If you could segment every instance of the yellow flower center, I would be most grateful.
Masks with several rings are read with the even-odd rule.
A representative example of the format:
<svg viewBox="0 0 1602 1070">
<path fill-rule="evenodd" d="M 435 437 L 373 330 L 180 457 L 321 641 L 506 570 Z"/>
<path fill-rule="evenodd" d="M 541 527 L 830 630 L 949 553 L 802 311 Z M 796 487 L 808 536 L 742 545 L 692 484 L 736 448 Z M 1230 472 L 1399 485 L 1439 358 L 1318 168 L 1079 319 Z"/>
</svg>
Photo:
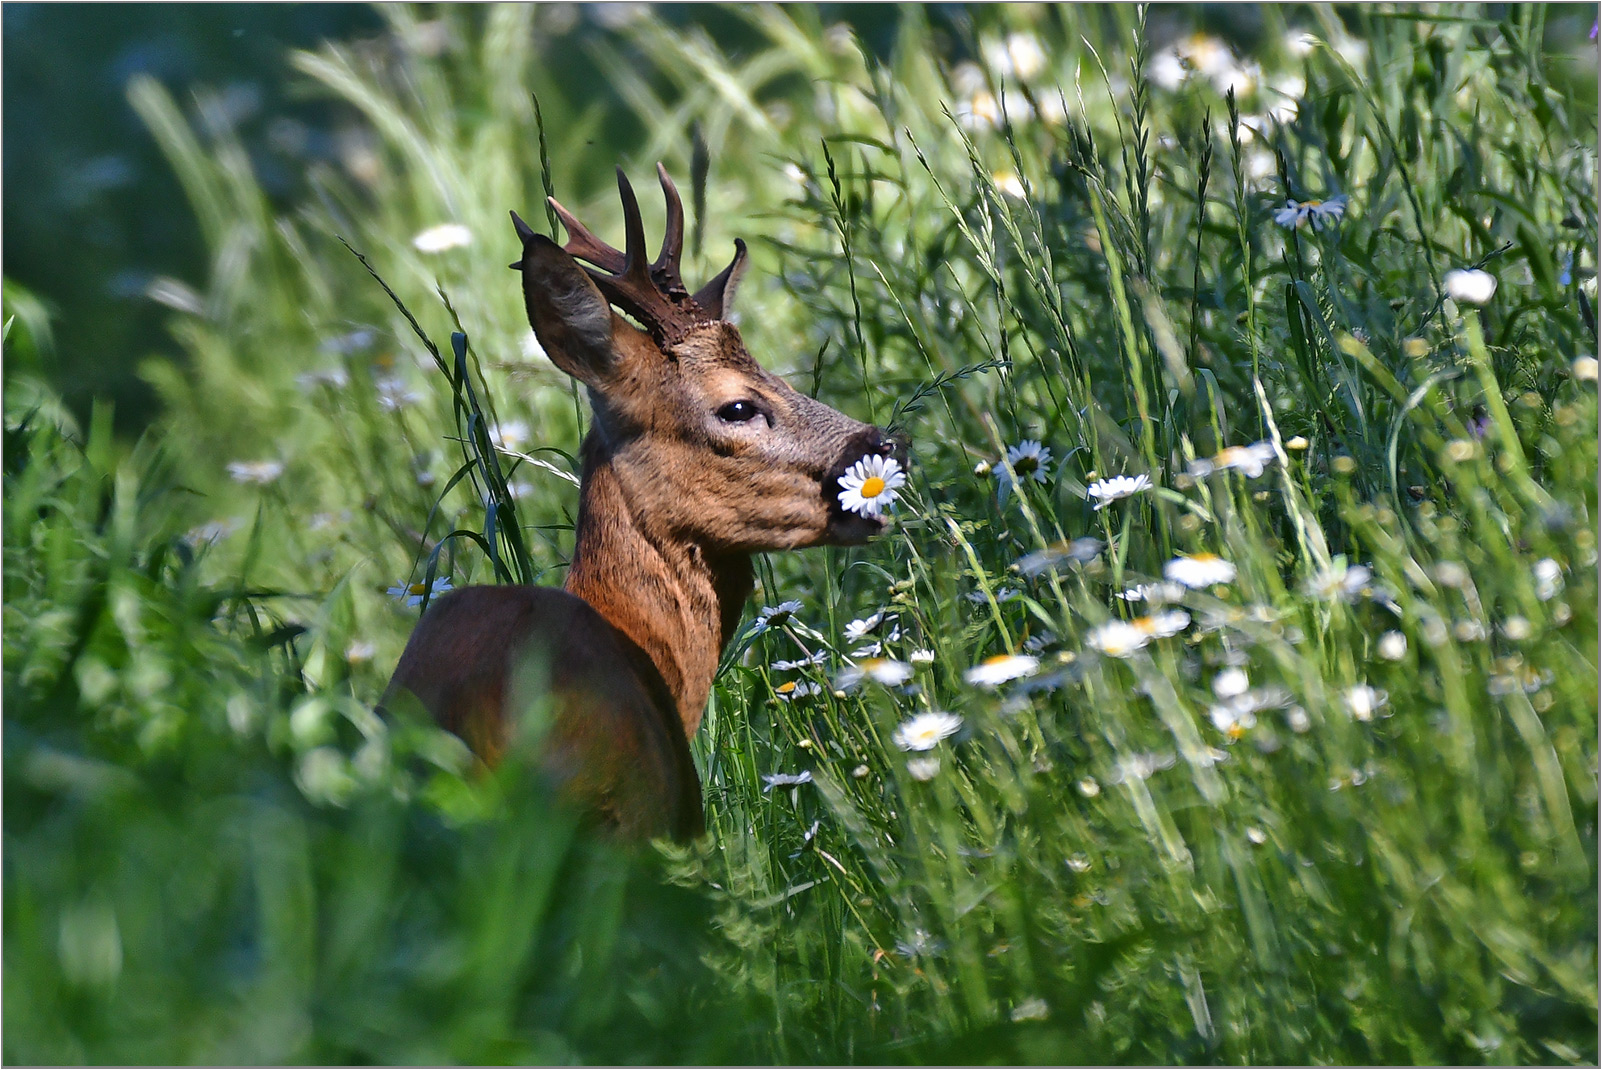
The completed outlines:
<svg viewBox="0 0 1602 1070">
<path fill-rule="evenodd" d="M 408 594 L 419 595 L 426 593 L 428 589 L 426 584 L 420 582 L 412 584 L 408 588 Z"/>
<path fill-rule="evenodd" d="M 775 691 L 780 694 L 788 694 L 794 691 L 797 685 L 795 681 L 789 681 L 778 686 Z"/>
<path fill-rule="evenodd" d="M 859 492 L 863 498 L 875 498 L 884 492 L 886 486 L 884 478 L 872 476 L 864 481 Z"/>
<path fill-rule="evenodd" d="M 1001 654 L 988 657 L 984 660 L 983 664 L 987 666 L 999 665 L 1010 661 L 1012 656 L 1005 654 Z"/>
<path fill-rule="evenodd" d="M 1198 562 L 1209 563 L 1216 562 L 1222 560 L 1216 554 L 1208 553 L 1199 553 L 1191 556 L 1191 560 Z"/>
<path fill-rule="evenodd" d="M 1304 207 L 1315 209 L 1322 207 L 1323 203 L 1321 200 L 1311 200 L 1304 203 Z"/>
</svg>

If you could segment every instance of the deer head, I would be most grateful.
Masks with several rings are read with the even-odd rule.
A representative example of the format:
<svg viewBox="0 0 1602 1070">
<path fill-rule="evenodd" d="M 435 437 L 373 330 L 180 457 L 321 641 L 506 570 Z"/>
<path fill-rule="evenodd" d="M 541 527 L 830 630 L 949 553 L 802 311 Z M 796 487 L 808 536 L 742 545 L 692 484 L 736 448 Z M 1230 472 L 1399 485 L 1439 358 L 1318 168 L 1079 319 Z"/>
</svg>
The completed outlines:
<svg viewBox="0 0 1602 1070">
<path fill-rule="evenodd" d="M 883 521 L 841 509 L 837 481 L 846 468 L 869 453 L 889 456 L 905 449 L 881 432 L 800 393 L 756 363 L 727 315 L 746 263 L 746 245 L 737 239 L 735 257 L 726 269 L 692 295 L 682 281 L 683 210 L 676 188 L 659 163 L 658 174 L 667 204 L 666 233 L 657 259 L 647 263 L 642 221 L 634 193 L 620 167 L 617 180 L 624 210 L 626 247 L 622 252 L 600 241 L 553 198 L 550 202 L 570 235 L 564 248 L 511 215 L 524 247 L 519 263 L 529 321 L 551 361 L 587 387 L 595 420 L 585 445 L 587 474 L 593 462 L 607 465 L 634 523 L 650 539 L 693 543 L 722 554 L 861 542 L 881 529 Z"/>
</svg>

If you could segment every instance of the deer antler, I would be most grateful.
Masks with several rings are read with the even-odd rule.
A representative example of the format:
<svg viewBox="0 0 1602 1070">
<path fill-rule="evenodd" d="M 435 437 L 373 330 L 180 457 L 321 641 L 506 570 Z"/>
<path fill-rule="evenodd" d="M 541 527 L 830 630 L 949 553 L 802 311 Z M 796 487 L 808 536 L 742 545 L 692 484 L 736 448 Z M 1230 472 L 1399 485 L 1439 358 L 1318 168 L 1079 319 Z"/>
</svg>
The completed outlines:
<svg viewBox="0 0 1602 1070">
<path fill-rule="evenodd" d="M 680 340 L 693 325 L 722 319 L 734 286 L 744 266 L 745 244 L 737 240 L 735 261 L 692 298 L 681 279 L 680 264 L 683 247 L 684 214 L 681 199 L 665 168 L 659 162 L 657 170 L 667 207 L 665 235 L 656 261 L 646 264 L 643 226 L 635 193 L 621 167 L 617 169 L 619 192 L 623 204 L 626 245 L 622 252 L 600 240 L 552 197 L 549 202 L 569 233 L 565 251 L 588 265 L 581 265 L 607 298 L 640 321 L 660 343 Z"/>
</svg>

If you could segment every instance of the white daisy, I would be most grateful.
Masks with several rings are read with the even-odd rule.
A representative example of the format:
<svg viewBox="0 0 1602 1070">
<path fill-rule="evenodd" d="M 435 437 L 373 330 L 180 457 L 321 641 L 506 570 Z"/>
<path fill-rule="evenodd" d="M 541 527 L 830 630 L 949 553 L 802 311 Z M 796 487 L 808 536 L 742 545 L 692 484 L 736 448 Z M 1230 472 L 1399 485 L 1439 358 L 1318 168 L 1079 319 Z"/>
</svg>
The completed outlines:
<svg viewBox="0 0 1602 1070">
<path fill-rule="evenodd" d="M 518 451 L 528 439 L 530 433 L 528 424 L 520 420 L 510 420 L 491 425 L 488 430 L 488 435 L 492 444 L 499 449 Z"/>
<path fill-rule="evenodd" d="M 896 746 L 905 751 L 927 751 L 932 749 L 940 742 L 957 733 L 963 725 L 963 719 L 958 715 L 941 711 L 928 711 L 916 715 L 899 725 L 891 738 Z"/>
<path fill-rule="evenodd" d="M 1133 477 L 1119 475 L 1108 479 L 1100 479 L 1090 485 L 1087 489 L 1088 496 L 1097 500 L 1096 511 L 1100 510 L 1114 501 L 1131 496 L 1151 488 L 1153 484 L 1147 475 L 1140 474 Z"/>
<path fill-rule="evenodd" d="M 1377 644 L 1377 652 L 1382 658 L 1392 661 L 1398 661 L 1405 657 L 1407 649 L 1407 640 L 1405 635 L 1399 631 L 1392 630 L 1384 633 L 1380 638 Z"/>
<path fill-rule="evenodd" d="M 885 686 L 895 686 L 905 683 L 913 674 L 912 666 L 898 660 L 880 657 L 869 657 L 843 669 L 836 680 L 836 685 L 843 690 L 851 690 L 865 678 Z"/>
<path fill-rule="evenodd" d="M 932 650 L 924 649 L 919 649 L 911 652 L 908 656 L 910 663 L 914 665 L 928 665 L 933 663 L 935 659 L 935 654 Z"/>
<path fill-rule="evenodd" d="M 775 607 L 764 606 L 753 622 L 751 633 L 755 635 L 788 622 L 802 607 L 800 600 L 788 600 Z"/>
<path fill-rule="evenodd" d="M 1164 575 L 1168 579 L 1194 589 L 1231 582 L 1236 577 L 1236 569 L 1233 564 L 1213 554 L 1203 553 L 1194 555 L 1183 555 L 1172 560 L 1165 566 Z"/>
<path fill-rule="evenodd" d="M 1221 671 L 1214 679 L 1212 685 L 1215 694 L 1221 699 L 1232 699 L 1245 693 L 1249 688 L 1249 678 L 1243 670 L 1237 667 L 1232 667 Z"/>
<path fill-rule="evenodd" d="M 380 406 L 385 411 L 394 412 L 423 400 L 423 395 L 409 387 L 403 378 L 392 376 L 386 376 L 375 381 L 374 385 Z"/>
<path fill-rule="evenodd" d="M 1190 614 L 1182 610 L 1169 610 L 1136 619 L 1130 622 L 1136 628 L 1155 638 L 1166 638 L 1177 634 L 1190 624 L 1191 619 Z"/>
<path fill-rule="evenodd" d="M 1171 582 L 1158 582 L 1160 583 L 1141 584 L 1116 594 L 1119 599 L 1128 602 L 1146 601 L 1155 606 L 1178 601 L 1184 596 L 1185 588 L 1182 584 Z"/>
<path fill-rule="evenodd" d="M 1082 537 L 1067 541 L 1059 541 L 1042 550 L 1033 552 L 1019 559 L 1016 564 L 1020 573 L 1031 578 L 1067 562 L 1083 564 L 1092 560 L 1102 551 L 1103 543 L 1094 537 Z"/>
<path fill-rule="evenodd" d="M 227 466 L 228 473 L 234 481 L 243 484 L 266 485 L 273 483 L 283 474 L 284 466 L 282 462 L 271 460 L 262 461 L 240 461 L 230 462 Z"/>
<path fill-rule="evenodd" d="M 1210 719 L 1215 727 L 1232 741 L 1238 740 L 1250 729 L 1256 725 L 1256 715 L 1248 705 L 1233 703 L 1225 703 L 1212 706 L 1209 712 Z"/>
<path fill-rule="evenodd" d="M 822 691 L 822 685 L 806 681 L 789 681 L 778 685 L 774 689 L 775 695 L 782 701 L 787 702 L 817 694 Z"/>
<path fill-rule="evenodd" d="M 1118 620 L 1111 620 L 1093 629 L 1085 639 L 1088 645 L 1106 655 L 1121 658 L 1128 657 L 1148 644 L 1152 637 L 1151 633 L 1129 622 Z"/>
<path fill-rule="evenodd" d="M 472 233 L 466 226 L 455 223 L 445 223 L 426 229 L 415 236 L 413 240 L 414 248 L 421 252 L 432 254 L 470 245 L 473 239 Z"/>
<path fill-rule="evenodd" d="M 1261 476 L 1266 467 L 1277 458 L 1272 445 L 1267 442 L 1260 442 L 1245 446 L 1227 447 L 1209 459 L 1198 458 L 1190 463 L 1188 470 L 1191 476 L 1201 478 L 1218 471 L 1237 470 L 1253 480 Z"/>
<path fill-rule="evenodd" d="M 1013 479 L 1007 468 L 1021 481 L 1033 477 L 1037 482 L 1046 483 L 1049 479 L 1049 466 L 1052 460 L 1050 448 L 1037 441 L 1025 439 L 1016 445 L 1008 448 L 1006 456 L 1006 465 L 998 463 L 993 470 L 1003 496 L 1012 483 Z"/>
<path fill-rule="evenodd" d="M 1387 703 L 1388 699 L 1387 693 L 1364 684 L 1355 686 L 1346 691 L 1343 697 L 1349 711 L 1355 719 L 1366 722 L 1372 720 L 1375 713 Z"/>
<path fill-rule="evenodd" d="M 847 639 L 854 641 L 862 639 L 877 629 L 883 622 L 886 614 L 881 610 L 865 618 L 853 620 L 847 624 L 844 630 L 844 634 Z"/>
<path fill-rule="evenodd" d="M 1276 211 L 1274 216 L 1275 222 L 1288 228 L 1294 228 L 1309 223 L 1315 231 L 1339 221 L 1345 212 L 1348 197 L 1342 194 L 1323 200 L 1312 200 L 1301 202 L 1292 199 L 1288 200 L 1285 207 Z"/>
<path fill-rule="evenodd" d="M 426 595 L 431 597 L 453 589 L 450 579 L 446 577 L 436 577 L 431 586 L 421 582 L 395 586 L 387 588 L 387 594 L 405 603 L 410 608 L 420 605 Z"/>
<path fill-rule="evenodd" d="M 783 773 L 763 774 L 761 779 L 765 782 L 764 793 L 771 791 L 775 787 L 793 787 L 813 782 L 811 771 L 803 771 L 797 774 L 787 774 Z"/>
<path fill-rule="evenodd" d="M 1498 282 L 1495 276 L 1478 269 L 1455 269 L 1447 272 L 1443 280 L 1445 291 L 1456 302 L 1477 305 L 1483 305 L 1489 302 L 1497 289 Z"/>
<path fill-rule="evenodd" d="M 1350 601 L 1360 596 L 1372 579 L 1372 570 L 1362 565 L 1348 566 L 1344 557 L 1337 557 L 1330 565 L 1308 580 L 1306 590 L 1309 595 L 1328 601 L 1339 599 Z"/>
<path fill-rule="evenodd" d="M 883 654 L 884 646 L 882 642 L 875 641 L 865 646 L 851 650 L 848 657 L 855 658 L 867 658 L 878 657 Z"/>
<path fill-rule="evenodd" d="M 989 688 L 993 688 L 1008 681 L 1033 675 L 1039 668 L 1039 658 L 1028 655 L 1003 655 L 988 657 L 978 665 L 971 668 L 965 673 L 965 679 L 969 684 Z"/>
<path fill-rule="evenodd" d="M 920 757 L 907 760 L 907 766 L 908 772 L 916 781 L 925 782 L 933 779 L 940 772 L 940 763 L 937 757 Z"/>
<path fill-rule="evenodd" d="M 790 671 L 809 667 L 821 664 L 827 659 L 827 651 L 820 649 L 819 651 L 804 658 L 792 660 L 783 660 L 774 662 L 771 667 L 775 671 Z"/>
<path fill-rule="evenodd" d="M 844 489 L 837 495 L 843 509 L 868 517 L 878 517 L 882 509 L 897 499 L 897 489 L 905 484 L 906 478 L 897 459 L 870 453 L 855 463 L 839 478 L 838 484 Z"/>
</svg>

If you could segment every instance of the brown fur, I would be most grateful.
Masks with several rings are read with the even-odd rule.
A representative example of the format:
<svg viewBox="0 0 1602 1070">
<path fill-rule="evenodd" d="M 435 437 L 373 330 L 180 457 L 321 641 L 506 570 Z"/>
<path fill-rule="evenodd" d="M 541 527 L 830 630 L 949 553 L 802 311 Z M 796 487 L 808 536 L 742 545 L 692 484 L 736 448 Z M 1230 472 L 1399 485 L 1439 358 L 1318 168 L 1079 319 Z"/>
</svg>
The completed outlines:
<svg viewBox="0 0 1602 1070">
<path fill-rule="evenodd" d="M 866 453 L 901 451 L 878 431 L 798 393 L 753 361 L 733 324 L 701 315 L 670 332 L 641 330 L 610 308 L 592 278 L 567 251 L 521 227 L 525 249 L 521 265 L 530 321 L 552 361 L 588 386 L 594 420 L 585 443 L 576 541 L 564 591 L 522 587 L 474 587 L 452 592 L 429 607 L 402 655 L 384 701 L 405 690 L 492 765 L 537 698 L 548 697 L 552 721 L 540 749 L 540 762 L 582 808 L 631 839 L 663 834 L 686 840 L 702 831 L 700 784 L 687 747 L 702 717 L 722 649 L 732 636 L 752 587 L 752 552 L 864 541 L 881 523 L 842 511 L 836 498 L 840 473 Z M 697 299 L 725 307 L 739 273 L 728 271 L 721 292 Z M 721 416 L 731 402 L 746 402 L 760 414 L 737 422 Z M 532 690 L 518 683 L 544 674 L 544 685 Z"/>
</svg>

